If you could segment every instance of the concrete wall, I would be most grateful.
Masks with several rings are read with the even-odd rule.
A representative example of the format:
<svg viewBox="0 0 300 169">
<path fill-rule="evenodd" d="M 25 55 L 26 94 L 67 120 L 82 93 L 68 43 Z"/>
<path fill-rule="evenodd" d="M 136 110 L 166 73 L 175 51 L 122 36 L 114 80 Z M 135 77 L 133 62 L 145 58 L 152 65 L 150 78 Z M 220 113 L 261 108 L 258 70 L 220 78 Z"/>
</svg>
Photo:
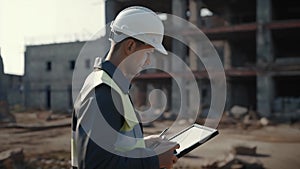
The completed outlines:
<svg viewBox="0 0 300 169">
<path fill-rule="evenodd" d="M 25 106 L 28 108 L 38 108 L 42 109 L 63 110 L 67 110 L 72 108 L 71 100 L 70 88 L 72 84 L 72 75 L 73 71 L 72 66 L 75 62 L 77 57 L 79 54 L 84 42 L 75 42 L 71 43 L 53 44 L 46 45 L 28 46 L 26 47 L 25 62 L 25 75 L 24 79 L 25 95 Z"/>
<path fill-rule="evenodd" d="M 5 83 L 6 83 L 7 87 L 7 96 L 10 107 L 14 107 L 16 106 L 23 107 L 24 105 L 24 87 L 22 79 L 23 81 L 23 76 L 13 75 L 6 75 L 6 79 L 7 79 Z"/>
</svg>

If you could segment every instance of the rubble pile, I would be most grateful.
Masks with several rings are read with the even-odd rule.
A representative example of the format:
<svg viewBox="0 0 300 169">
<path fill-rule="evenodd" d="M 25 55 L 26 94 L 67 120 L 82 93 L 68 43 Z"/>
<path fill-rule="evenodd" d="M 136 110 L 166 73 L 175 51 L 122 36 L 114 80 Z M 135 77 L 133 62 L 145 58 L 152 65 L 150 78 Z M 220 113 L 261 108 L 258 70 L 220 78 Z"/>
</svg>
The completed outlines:
<svg viewBox="0 0 300 169">
<path fill-rule="evenodd" d="M 256 146 L 247 146 L 237 145 L 239 146 L 234 146 L 233 148 L 227 156 L 222 160 L 217 160 L 211 161 L 206 164 L 202 165 L 202 169 L 264 169 L 264 167 L 261 161 L 257 158 L 255 157 L 259 154 L 256 153 Z"/>
<path fill-rule="evenodd" d="M 69 157 L 69 153 L 61 153 L 61 155 L 57 155 L 53 152 L 51 157 L 49 153 L 47 156 L 43 155 L 32 157 L 26 158 L 23 152 L 23 148 L 14 148 L 16 149 L 5 150 L 7 151 L 0 152 L 0 168 L 3 169 L 59 169 L 69 169 L 71 165 Z"/>
<path fill-rule="evenodd" d="M 17 149 L 12 149 L 1 152 L 0 153 L 0 168 L 3 169 L 24 169 L 25 164 L 24 159 L 23 149 L 19 148 L 15 148 Z"/>
<path fill-rule="evenodd" d="M 232 127 L 236 127 L 236 126 L 243 129 L 256 129 L 267 126 L 271 124 L 270 120 L 265 117 L 260 117 L 258 112 L 255 111 L 251 109 L 249 109 L 245 107 L 235 105 L 227 112 L 225 112 L 220 122 L 220 125 L 218 125 L 222 128 L 226 128 L 232 126 Z"/>
<path fill-rule="evenodd" d="M 25 168 L 46 169 L 69 169 L 71 165 L 71 164 L 70 160 L 65 159 L 47 158 L 32 158 L 28 160 L 26 165 L 28 166 Z"/>
</svg>

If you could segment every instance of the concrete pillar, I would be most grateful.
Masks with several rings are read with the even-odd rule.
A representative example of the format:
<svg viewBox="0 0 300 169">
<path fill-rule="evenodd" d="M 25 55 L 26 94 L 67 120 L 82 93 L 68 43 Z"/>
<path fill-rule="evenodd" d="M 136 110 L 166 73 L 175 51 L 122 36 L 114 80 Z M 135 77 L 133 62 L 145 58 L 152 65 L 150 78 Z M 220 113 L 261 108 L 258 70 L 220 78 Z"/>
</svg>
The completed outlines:
<svg viewBox="0 0 300 169">
<path fill-rule="evenodd" d="M 185 79 L 181 78 L 176 82 L 173 78 L 172 81 L 172 97 L 171 102 L 172 100 L 172 112 L 177 113 L 179 113 L 180 106 L 183 105 L 182 109 L 183 113 L 187 111 L 187 102 L 186 104 L 187 98 L 184 86 L 186 82 Z M 186 18 L 187 5 L 187 1 L 185 0 L 173 0 L 172 3 L 172 14 L 183 18 Z M 177 56 L 169 56 L 172 57 L 181 57 L 182 61 L 184 61 L 187 56 L 186 55 L 186 47 L 179 42 L 174 40 L 173 39 L 172 46 L 172 52 Z M 177 73 L 181 73 L 183 69 L 183 67 L 182 63 L 177 62 L 173 59 L 172 58 L 171 67 L 171 72 Z M 180 23 L 175 22 L 171 23 L 174 25 L 178 28 L 182 28 L 185 26 L 183 25 L 179 25 Z M 179 88 L 181 89 L 182 93 L 179 92 Z"/>
<path fill-rule="evenodd" d="M 117 15 L 117 12 L 120 12 L 118 11 L 117 10 L 117 1 L 113 0 L 106 0 L 105 3 L 105 24 L 107 24 L 114 20 Z M 106 35 L 109 35 L 110 33 L 110 28 L 109 26 L 111 25 L 107 25 L 106 30 Z"/>
<path fill-rule="evenodd" d="M 142 81 L 139 81 L 135 83 L 136 88 L 137 90 L 134 94 L 134 99 L 135 105 L 136 107 L 140 107 L 145 106 L 146 100 L 148 99 L 147 96 L 147 85 L 146 83 Z"/>
<path fill-rule="evenodd" d="M 202 26 L 200 11 L 203 6 L 204 6 L 202 0 L 190 0 L 189 2 L 190 18 L 189 17 L 190 22 L 198 26 L 199 27 L 201 27 Z"/>
<path fill-rule="evenodd" d="M 201 18 L 200 11 L 203 6 L 203 4 L 201 0 L 190 0 L 189 2 L 189 6 L 190 14 L 189 21 L 199 27 L 201 27 Z M 190 68 L 194 71 L 198 70 L 199 68 L 198 64 L 199 62 L 198 57 L 190 50 L 189 54 L 188 58 L 189 57 Z M 199 42 L 192 40 L 194 41 L 189 41 L 189 46 L 192 48 L 197 49 L 201 46 Z"/>
<path fill-rule="evenodd" d="M 232 25 L 233 20 L 232 17 L 230 7 L 231 6 L 228 5 L 224 6 L 224 12 L 223 19 L 224 17 L 227 22 L 225 24 L 227 25 L 225 26 Z"/>
<path fill-rule="evenodd" d="M 258 64 L 263 66 L 268 63 L 273 61 L 274 60 L 272 36 L 271 35 L 271 30 L 267 28 L 266 28 L 265 24 L 271 22 L 272 14 L 272 7 L 271 0 L 257 0 L 257 26 L 258 24 L 257 31 L 257 62 Z"/>
<path fill-rule="evenodd" d="M 227 70 L 225 69 L 230 69 L 232 67 L 232 63 L 231 56 L 232 58 L 230 43 L 229 45 L 229 41 L 224 41 L 224 63 L 223 61 L 224 65 L 224 69 Z"/>
<path fill-rule="evenodd" d="M 198 64 L 199 60 L 197 55 L 191 50 L 189 49 L 190 50 L 189 54 L 188 58 L 189 56 L 189 61 L 190 65 L 189 65 L 192 71 L 198 71 Z M 198 49 L 196 48 L 200 45 L 196 43 L 198 42 L 193 41 L 191 42 L 189 43 L 191 44 L 189 44 L 191 48 L 193 47 L 194 49 Z"/>
<path fill-rule="evenodd" d="M 272 109 L 272 103 L 274 99 L 274 82 L 273 78 L 269 75 L 258 75 L 257 78 L 257 92 L 256 96 L 257 100 L 257 110 L 260 114 L 261 116 L 268 117 L 271 115 Z"/>
<path fill-rule="evenodd" d="M 257 54 L 256 58 L 257 62 L 257 66 L 262 70 L 264 70 L 266 65 L 274 61 L 273 46 L 271 32 L 272 31 L 265 27 L 265 24 L 271 22 L 272 14 L 272 7 L 271 0 L 257 0 L 257 26 L 258 24 L 256 37 L 257 43 L 256 41 L 257 47 L 256 45 Z M 267 73 L 257 75 L 257 91 L 256 95 L 257 101 L 257 111 L 263 116 L 267 117 L 271 115 L 272 109 L 271 105 L 274 99 L 274 84 L 273 77 Z"/>
<path fill-rule="evenodd" d="M 116 16 L 116 11 L 117 13 L 116 8 L 117 2 L 114 0 L 107 0 L 109 1 L 105 1 L 105 22 L 106 24 L 112 21 Z"/>
<path fill-rule="evenodd" d="M 230 44 L 228 40 L 224 41 L 224 58 L 223 56 L 224 60 L 223 62 L 224 66 L 224 69 L 227 70 L 232 68 L 232 57 L 231 48 Z M 226 77 L 227 85 L 227 94 L 225 110 L 229 110 L 232 106 L 232 83 L 230 79 L 232 78 L 229 76 Z"/>
<path fill-rule="evenodd" d="M 152 97 L 154 98 L 153 101 L 153 108 L 158 109 L 159 109 L 163 108 L 164 104 L 164 102 L 162 94 L 166 94 L 164 93 L 160 93 L 163 92 L 162 89 L 162 85 L 159 83 L 153 83 L 154 89 L 160 90 L 160 92 L 156 92 L 158 91 L 152 93 Z"/>
</svg>

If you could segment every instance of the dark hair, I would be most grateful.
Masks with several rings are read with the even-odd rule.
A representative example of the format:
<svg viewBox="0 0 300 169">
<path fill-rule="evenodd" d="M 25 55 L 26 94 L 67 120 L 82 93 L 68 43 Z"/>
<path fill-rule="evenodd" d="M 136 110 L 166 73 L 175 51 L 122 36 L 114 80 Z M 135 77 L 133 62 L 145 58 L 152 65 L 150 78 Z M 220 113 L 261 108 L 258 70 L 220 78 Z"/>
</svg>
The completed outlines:
<svg viewBox="0 0 300 169">
<path fill-rule="evenodd" d="M 135 43 L 136 41 L 138 45 L 140 45 L 145 44 L 145 43 L 139 40 L 132 37 L 128 37 L 119 42 L 115 44 L 114 49 L 115 51 L 119 49 L 122 42 L 127 41 L 125 40 L 131 39 L 135 41 Z"/>
</svg>

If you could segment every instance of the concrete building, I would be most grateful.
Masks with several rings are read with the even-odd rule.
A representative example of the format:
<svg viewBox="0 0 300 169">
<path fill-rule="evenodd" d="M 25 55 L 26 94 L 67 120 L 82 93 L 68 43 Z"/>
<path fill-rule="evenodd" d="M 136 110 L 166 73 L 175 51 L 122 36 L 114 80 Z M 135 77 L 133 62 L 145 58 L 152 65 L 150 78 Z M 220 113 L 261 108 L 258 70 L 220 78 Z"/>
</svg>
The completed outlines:
<svg viewBox="0 0 300 169">
<path fill-rule="evenodd" d="M 63 43 L 42 45 L 26 46 L 25 59 L 25 72 L 24 81 L 25 103 L 25 108 L 36 109 L 41 109 L 62 110 L 64 111 L 72 109 L 73 104 L 72 101 L 72 77 L 76 59 L 78 56 L 81 49 L 85 42 L 72 42 L 70 43 Z M 87 61 L 87 69 L 89 69 L 92 61 Z"/>
<path fill-rule="evenodd" d="M 44 109 L 56 111 L 70 111 L 73 107 L 73 101 L 76 97 L 76 93 L 78 93 L 86 77 L 93 69 L 95 58 L 100 55 L 104 55 L 108 48 L 107 41 L 109 40 L 99 35 L 99 38 L 95 38 L 96 40 L 77 42 L 60 43 L 39 45 L 26 46 L 25 59 L 25 74 L 23 80 L 22 92 L 24 92 L 24 104 L 27 109 Z"/>
</svg>

